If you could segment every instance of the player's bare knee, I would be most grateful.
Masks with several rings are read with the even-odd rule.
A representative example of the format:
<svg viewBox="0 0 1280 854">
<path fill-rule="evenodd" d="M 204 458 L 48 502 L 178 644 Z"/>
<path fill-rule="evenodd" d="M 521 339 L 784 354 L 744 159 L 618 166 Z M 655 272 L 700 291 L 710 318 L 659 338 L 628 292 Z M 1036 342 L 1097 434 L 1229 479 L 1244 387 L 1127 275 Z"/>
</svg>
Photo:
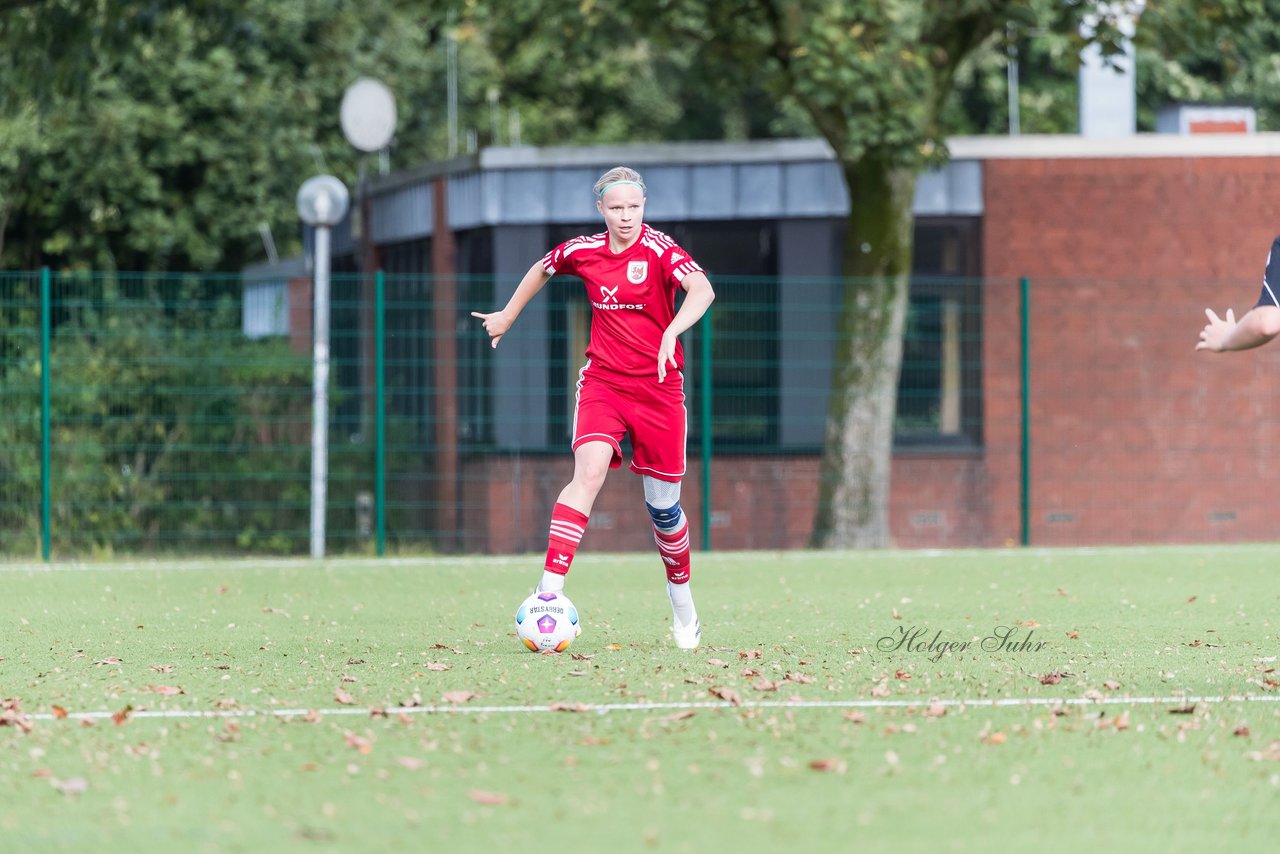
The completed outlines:
<svg viewBox="0 0 1280 854">
<path fill-rule="evenodd" d="M 589 492 L 593 495 L 597 494 L 603 487 L 609 468 L 607 464 L 601 465 L 591 462 L 578 465 L 575 469 L 574 481 L 582 489 Z"/>
</svg>

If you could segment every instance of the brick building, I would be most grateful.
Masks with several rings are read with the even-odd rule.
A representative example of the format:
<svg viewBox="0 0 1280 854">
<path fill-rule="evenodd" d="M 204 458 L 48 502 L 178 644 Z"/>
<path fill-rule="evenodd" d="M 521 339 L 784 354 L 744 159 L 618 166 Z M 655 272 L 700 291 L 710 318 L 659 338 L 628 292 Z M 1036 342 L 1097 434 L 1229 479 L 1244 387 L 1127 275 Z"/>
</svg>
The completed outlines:
<svg viewBox="0 0 1280 854">
<path fill-rule="evenodd" d="M 1189 136 L 1159 134 L 1105 139 L 1073 137 L 985 137 L 952 140 L 952 163 L 922 177 L 916 196 L 916 263 L 893 468 L 890 529 L 900 547 L 987 546 L 1020 541 L 1025 523 L 1029 542 L 1076 544 L 1270 539 L 1279 418 L 1270 403 L 1280 361 L 1270 350 L 1221 358 L 1192 352 L 1206 305 L 1245 311 L 1256 298 L 1267 248 L 1280 227 L 1280 134 Z M 411 413 L 421 424 L 423 476 L 411 488 L 432 530 L 462 532 L 444 547 L 502 553 L 540 550 L 551 503 L 572 470 L 567 445 L 569 391 L 586 331 L 580 288 L 547 289 L 523 314 L 517 331 L 492 353 L 468 326 L 467 310 L 501 305 L 529 264 L 562 238 L 601 229 L 588 188 L 600 171 L 623 162 L 643 170 L 651 187 L 646 219 L 679 240 L 709 270 L 718 292 L 713 354 L 712 466 L 704 480 L 700 457 L 699 330 L 689 334 L 691 445 L 685 495 L 696 544 L 708 529 L 715 548 L 792 548 L 806 545 L 813 517 L 838 293 L 840 233 L 849 202 L 828 149 L 814 140 L 560 149 L 495 149 L 379 179 L 371 188 L 368 215 L 372 263 L 401 278 L 387 346 L 427 348 L 402 381 L 428 391 Z M 611 477 L 597 504 L 589 536 L 600 548 L 650 548 L 638 480 L 626 472 Z M 341 227 L 335 237 L 339 268 L 355 269 L 355 244 Z M 1022 384 L 1024 331 L 1028 346 L 1029 385 Z M 1022 279 L 1030 299 L 1023 329 Z M 412 330 L 432 330 L 425 343 Z"/>
</svg>

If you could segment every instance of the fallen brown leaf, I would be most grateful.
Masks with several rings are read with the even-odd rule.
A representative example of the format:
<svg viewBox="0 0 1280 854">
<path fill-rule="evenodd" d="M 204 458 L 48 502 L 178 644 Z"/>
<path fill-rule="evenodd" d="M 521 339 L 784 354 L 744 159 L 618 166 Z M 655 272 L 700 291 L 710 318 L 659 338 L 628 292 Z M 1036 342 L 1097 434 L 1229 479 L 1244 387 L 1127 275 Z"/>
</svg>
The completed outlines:
<svg viewBox="0 0 1280 854">
<path fill-rule="evenodd" d="M 54 719 L 64 719 L 68 717 L 68 713 L 66 709 L 59 705 L 52 705 L 51 712 Z"/>
<path fill-rule="evenodd" d="M 1079 630 L 1070 630 L 1065 633 L 1068 639 L 1079 639 Z"/>
<path fill-rule="evenodd" d="M 98 666 L 109 665 L 114 665 L 123 663 L 123 659 L 119 657 L 110 656 L 94 662 L 94 664 Z"/>
<path fill-rule="evenodd" d="M 1040 684 L 1047 685 L 1054 685 L 1059 684 L 1062 680 L 1062 674 L 1058 673 L 1049 673 L 1041 676 L 1039 679 Z"/>
<path fill-rule="evenodd" d="M 846 766 L 844 762 L 835 758 L 823 758 L 811 760 L 808 764 L 808 767 L 813 770 L 823 772 L 834 772 L 843 771 Z"/>
<path fill-rule="evenodd" d="M 409 770 L 418 770 L 425 766 L 425 762 L 419 758 L 407 756 L 402 756 L 397 759 L 397 764 Z"/>
<path fill-rule="evenodd" d="M 1246 758 L 1252 761 L 1280 761 L 1280 741 L 1276 741 L 1270 743 L 1266 750 L 1250 752 L 1245 754 Z"/>
<path fill-rule="evenodd" d="M 798 672 L 796 673 L 789 673 L 784 676 L 784 680 L 794 682 L 800 684 L 813 684 L 816 680 L 811 676 Z"/>
<path fill-rule="evenodd" d="M 334 699 L 337 703 L 345 705 L 354 705 L 355 701 L 352 695 L 344 689 L 340 687 L 335 689 Z"/>
<path fill-rule="evenodd" d="M 468 792 L 468 797 L 474 802 L 479 804 L 496 806 L 509 804 L 510 799 L 506 794 L 474 789 Z"/>
<path fill-rule="evenodd" d="M 428 663 L 423 666 L 427 671 L 447 671 L 451 669 L 451 665 L 443 663 Z"/>
<path fill-rule="evenodd" d="M 696 714 L 696 710 L 688 709 L 661 718 L 658 720 L 665 722 L 671 722 L 688 719 L 694 717 Z"/>
<path fill-rule="evenodd" d="M 479 695 L 471 691 L 465 690 L 456 690 L 454 691 L 445 692 L 442 696 L 445 702 L 456 704 L 464 703 L 469 701 L 478 697 Z"/>
<path fill-rule="evenodd" d="M 1242 725 L 1233 730 L 1233 736 L 1240 737 L 1249 737 L 1251 734 L 1249 727 L 1246 725 Z"/>
<path fill-rule="evenodd" d="M 778 690 L 778 684 L 765 678 L 762 678 L 752 683 L 753 689 L 759 691 L 774 691 Z"/>
<path fill-rule="evenodd" d="M 33 725 L 29 717 L 21 711 L 18 698 L 8 698 L 0 702 L 0 727 L 11 726 L 24 734 L 31 733 Z"/>
<path fill-rule="evenodd" d="M 591 707 L 585 704 L 579 703 L 555 702 L 548 707 L 552 711 L 574 712 L 576 713 L 589 711 Z"/>
<path fill-rule="evenodd" d="M 740 696 L 736 690 L 730 688 L 718 686 L 711 686 L 708 690 L 711 695 L 725 701 L 737 706 L 741 704 L 741 700 Z"/>
<path fill-rule="evenodd" d="M 763 654 L 761 650 L 757 649 L 751 649 L 753 650 L 740 651 L 738 654 L 739 659 L 748 660 L 761 659 Z"/>
<path fill-rule="evenodd" d="M 462 650 L 452 646 L 437 643 L 433 645 L 432 649 L 448 650 L 458 655 L 463 654 Z"/>
<path fill-rule="evenodd" d="M 344 743 L 362 754 L 368 754 L 372 752 L 372 742 L 366 737 L 360 736 L 350 731 L 344 731 Z"/>
<path fill-rule="evenodd" d="M 147 685 L 144 690 L 164 696 L 174 696 L 183 694 L 186 692 L 179 687 L 175 686 L 151 685 Z"/>
<path fill-rule="evenodd" d="M 842 713 L 841 716 L 855 724 L 863 724 L 866 720 L 866 714 L 860 711 L 853 710 Z"/>
<path fill-rule="evenodd" d="M 940 701 L 935 701 L 926 708 L 924 715 L 928 717 L 944 717 L 947 713 L 947 708 L 945 704 Z"/>
<path fill-rule="evenodd" d="M 126 706 L 112 715 L 112 720 L 116 726 L 122 726 L 127 720 L 133 709 L 132 704 Z"/>
</svg>

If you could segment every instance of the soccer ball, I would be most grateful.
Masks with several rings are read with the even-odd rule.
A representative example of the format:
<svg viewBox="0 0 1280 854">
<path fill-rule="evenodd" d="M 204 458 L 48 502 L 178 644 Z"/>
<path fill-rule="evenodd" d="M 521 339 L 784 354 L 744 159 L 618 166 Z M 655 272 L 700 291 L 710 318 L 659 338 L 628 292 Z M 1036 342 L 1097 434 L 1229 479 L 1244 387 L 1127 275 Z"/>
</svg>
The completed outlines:
<svg viewBox="0 0 1280 854">
<path fill-rule="evenodd" d="M 534 652 L 554 651 L 563 653 L 580 633 L 578 613 L 571 601 L 561 592 L 535 592 L 519 606 L 515 616 L 516 634 L 525 647 Z"/>
</svg>

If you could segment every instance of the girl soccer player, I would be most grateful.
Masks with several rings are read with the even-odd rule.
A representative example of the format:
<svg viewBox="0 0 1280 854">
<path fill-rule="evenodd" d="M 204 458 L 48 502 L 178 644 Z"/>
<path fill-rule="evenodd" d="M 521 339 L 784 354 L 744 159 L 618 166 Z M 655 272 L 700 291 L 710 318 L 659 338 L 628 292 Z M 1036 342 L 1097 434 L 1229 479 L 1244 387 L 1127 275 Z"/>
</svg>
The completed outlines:
<svg viewBox="0 0 1280 854">
<path fill-rule="evenodd" d="M 525 307 L 555 273 L 581 277 L 592 307 L 591 335 L 579 377 L 573 427 L 574 474 L 553 507 L 540 590 L 561 591 L 608 470 L 621 466 L 621 438 L 629 434 L 633 448 L 632 470 L 640 475 L 659 553 L 665 565 L 675 641 L 682 649 L 696 649 L 700 641 L 700 624 L 690 588 L 690 544 L 687 519 L 680 506 L 681 481 L 684 475 L 687 424 L 683 388 L 683 352 L 678 336 L 695 324 L 714 300 L 714 291 L 702 268 L 675 241 L 644 223 L 645 183 L 637 170 L 618 166 L 602 175 L 595 184 L 596 206 L 605 221 L 606 231 L 565 241 L 532 265 L 503 309 L 492 313 L 471 312 L 481 321 L 495 348 Z M 677 287 L 687 293 L 679 311 L 674 310 Z"/>
</svg>

